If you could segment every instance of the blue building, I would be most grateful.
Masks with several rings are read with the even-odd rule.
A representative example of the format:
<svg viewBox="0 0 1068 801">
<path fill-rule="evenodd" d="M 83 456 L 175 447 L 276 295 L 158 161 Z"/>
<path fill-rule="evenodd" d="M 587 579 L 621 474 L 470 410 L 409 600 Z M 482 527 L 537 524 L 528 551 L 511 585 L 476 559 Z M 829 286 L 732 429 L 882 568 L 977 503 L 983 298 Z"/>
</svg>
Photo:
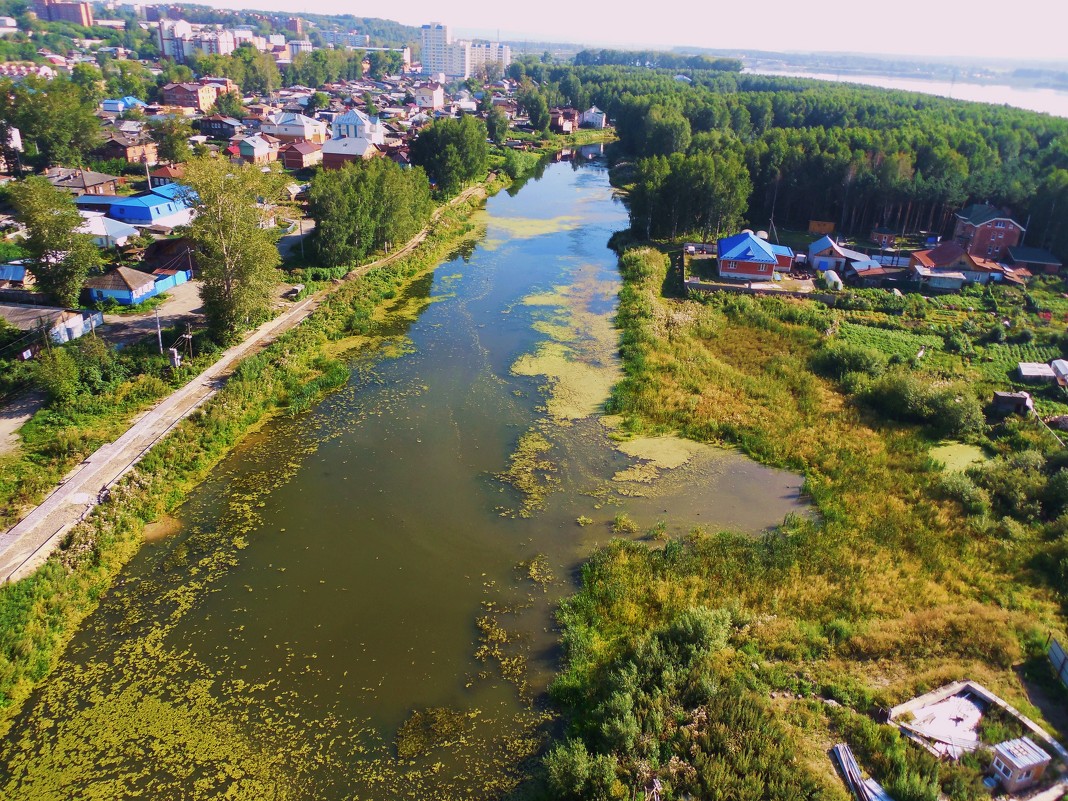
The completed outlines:
<svg viewBox="0 0 1068 801">
<path fill-rule="evenodd" d="M 180 284 L 186 283 L 191 277 L 190 271 L 185 269 L 162 269 L 152 273 L 148 273 L 125 267 L 118 267 L 102 275 L 89 278 L 85 283 L 85 287 L 92 301 L 105 301 L 110 299 L 121 305 L 131 305 L 140 303 Z"/>
<path fill-rule="evenodd" d="M 153 224 L 175 226 L 187 223 L 191 216 L 191 210 L 188 202 L 184 195 L 187 190 L 178 184 L 169 184 L 130 196 L 102 195 L 84 195 L 76 199 L 77 205 L 82 210 L 103 212 L 107 217 L 134 225 L 149 226 Z"/>
</svg>

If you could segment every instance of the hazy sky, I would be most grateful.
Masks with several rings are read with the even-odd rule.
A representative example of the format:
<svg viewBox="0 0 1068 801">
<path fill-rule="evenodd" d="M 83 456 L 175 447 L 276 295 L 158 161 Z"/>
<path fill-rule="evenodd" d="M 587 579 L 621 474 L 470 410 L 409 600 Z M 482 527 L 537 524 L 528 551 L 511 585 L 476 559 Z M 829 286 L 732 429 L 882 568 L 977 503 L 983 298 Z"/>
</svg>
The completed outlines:
<svg viewBox="0 0 1068 801">
<path fill-rule="evenodd" d="M 823 0 L 817 4 L 788 0 L 708 0 L 659 3 L 630 0 L 579 2 L 572 0 L 464 0 L 452 3 L 430 0 L 356 4 L 343 0 L 199 0 L 217 6 L 252 8 L 292 12 L 340 13 L 387 18 L 414 25 L 439 20 L 461 33 L 501 31 L 502 38 L 576 42 L 589 44 L 669 47 L 679 45 L 725 48 L 872 53 L 1068 60 L 1068 41 L 1064 29 L 1065 0 L 897 0 L 874 3 L 869 0 Z"/>
</svg>

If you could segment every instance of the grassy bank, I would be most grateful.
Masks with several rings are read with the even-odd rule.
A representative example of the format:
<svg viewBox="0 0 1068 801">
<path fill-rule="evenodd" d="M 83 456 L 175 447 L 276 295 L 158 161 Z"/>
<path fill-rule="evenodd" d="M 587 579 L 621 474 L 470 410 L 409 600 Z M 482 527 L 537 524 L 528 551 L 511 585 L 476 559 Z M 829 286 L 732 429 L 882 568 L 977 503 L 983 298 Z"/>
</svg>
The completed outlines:
<svg viewBox="0 0 1068 801">
<path fill-rule="evenodd" d="M 55 554 L 32 576 L 16 584 L 0 587 L 0 726 L 6 727 L 36 683 L 50 672 L 68 640 L 127 561 L 139 549 L 143 525 L 178 507 L 196 484 L 245 435 L 274 413 L 305 410 L 317 397 L 349 380 L 347 364 L 332 355 L 367 337 L 375 338 L 382 323 L 381 308 L 411 280 L 431 269 L 475 231 L 469 216 L 481 203 L 481 196 L 442 211 L 426 241 L 411 254 L 340 285 L 303 324 L 289 331 L 262 352 L 243 361 L 222 390 L 153 449 L 112 492 L 112 498 L 75 529 Z"/>
<path fill-rule="evenodd" d="M 1041 649 L 1047 631 L 1063 631 L 1062 602 L 1046 565 L 1063 540 L 1060 506 L 1050 493 L 1062 460 L 1046 451 L 1032 458 L 1043 481 L 1026 484 L 1009 456 L 988 469 L 1014 478 L 988 481 L 972 470 L 965 476 L 980 493 L 977 499 L 946 491 L 947 475 L 928 455 L 936 426 L 893 423 L 861 391 L 878 378 L 842 373 L 837 381 L 816 373 L 840 314 L 810 302 L 725 295 L 701 301 L 662 298 L 668 258 L 652 249 L 625 252 L 619 314 L 625 378 L 615 389 L 609 410 L 623 416 L 625 430 L 644 433 L 678 432 L 690 438 L 736 446 L 760 462 L 800 471 L 817 515 L 792 519 L 762 538 L 700 530 L 659 550 L 620 541 L 599 552 L 582 571 L 582 590 L 560 610 L 567 661 L 552 693 L 571 718 L 567 734 L 545 760 L 546 795 L 555 798 L 628 798 L 660 779 L 666 797 L 845 798 L 825 750 L 845 739 L 894 798 L 933 801 L 941 791 L 956 801 L 983 798 L 981 761 L 941 764 L 871 717 L 877 710 L 955 678 L 977 679 L 1054 730 L 1064 691 L 1050 679 Z M 1036 447 L 1037 433 L 1023 423 L 974 433 L 994 452 Z M 990 487 L 1018 488 L 1019 515 Z M 901 381 L 928 381 L 927 375 L 902 373 Z"/>
</svg>

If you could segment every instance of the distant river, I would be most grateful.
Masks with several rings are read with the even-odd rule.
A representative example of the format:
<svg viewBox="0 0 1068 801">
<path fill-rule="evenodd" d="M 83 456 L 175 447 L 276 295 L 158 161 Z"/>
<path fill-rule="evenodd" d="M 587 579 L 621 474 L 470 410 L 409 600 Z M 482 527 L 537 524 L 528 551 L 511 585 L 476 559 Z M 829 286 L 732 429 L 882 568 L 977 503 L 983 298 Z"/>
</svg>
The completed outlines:
<svg viewBox="0 0 1068 801">
<path fill-rule="evenodd" d="M 928 94 L 955 99 L 1011 106 L 1068 118 L 1068 92 L 1050 89 L 1020 88 L 996 84 L 987 85 L 936 80 L 864 75 L 853 75 L 832 73 L 746 69 L 745 73 L 775 76 L 806 78 L 828 81 L 833 81 Z"/>
</svg>

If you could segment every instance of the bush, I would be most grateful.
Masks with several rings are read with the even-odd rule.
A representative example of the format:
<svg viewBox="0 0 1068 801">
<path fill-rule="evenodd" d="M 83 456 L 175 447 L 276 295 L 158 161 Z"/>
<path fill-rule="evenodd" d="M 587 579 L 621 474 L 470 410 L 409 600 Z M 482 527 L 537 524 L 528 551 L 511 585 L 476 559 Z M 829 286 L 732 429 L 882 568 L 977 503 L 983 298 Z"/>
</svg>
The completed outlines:
<svg viewBox="0 0 1068 801">
<path fill-rule="evenodd" d="M 857 373 L 873 376 L 878 376 L 885 372 L 887 365 L 887 357 L 879 351 L 864 346 L 842 341 L 835 341 L 827 344 L 812 357 L 812 367 L 815 372 L 831 378 L 840 379 L 851 373 Z"/>
<path fill-rule="evenodd" d="M 939 483 L 938 489 L 944 498 L 958 501 L 968 514 L 977 515 L 984 514 L 989 511 L 991 502 L 989 493 L 984 489 L 976 485 L 966 474 L 955 472 L 943 476 Z"/>
<path fill-rule="evenodd" d="M 970 388 L 962 386 L 935 387 L 919 377 L 903 372 L 895 371 L 872 382 L 863 395 L 864 402 L 887 418 L 904 422 L 913 422 L 929 425 L 937 435 L 958 437 L 978 431 L 986 424 L 981 404 Z"/>
</svg>

